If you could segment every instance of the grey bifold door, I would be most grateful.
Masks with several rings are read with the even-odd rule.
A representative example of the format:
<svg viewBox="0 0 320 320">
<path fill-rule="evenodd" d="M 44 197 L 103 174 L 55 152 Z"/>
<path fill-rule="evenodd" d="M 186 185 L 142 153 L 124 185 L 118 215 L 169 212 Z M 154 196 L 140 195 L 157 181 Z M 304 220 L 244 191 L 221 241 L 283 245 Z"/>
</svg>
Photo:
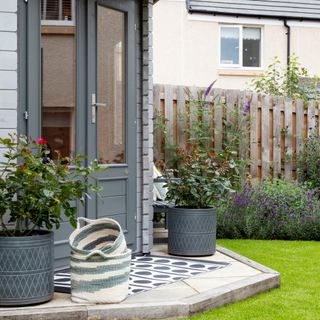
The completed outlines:
<svg viewBox="0 0 320 320">
<path fill-rule="evenodd" d="M 136 119 L 137 105 L 136 101 L 135 28 L 136 5 L 134 0 L 87 0 L 87 38 L 86 42 L 87 58 L 87 131 L 86 141 L 89 159 L 98 159 L 101 166 L 108 167 L 105 171 L 100 172 L 97 176 L 97 185 L 104 187 L 99 196 L 95 196 L 87 205 L 86 212 L 87 217 L 93 219 L 108 217 L 115 219 L 122 225 L 129 246 L 135 250 L 136 232 L 136 219 L 137 203 L 136 180 L 137 170 Z"/>
<path fill-rule="evenodd" d="M 137 0 L 77 0 L 73 1 L 39 0 L 19 1 L 19 44 L 20 50 L 19 96 L 21 107 L 19 114 L 19 130 L 34 138 L 41 136 L 47 139 L 51 149 L 58 152 L 62 157 L 76 154 L 88 154 L 88 162 L 97 158 L 101 166 L 108 167 L 106 171 L 100 172 L 97 176 L 97 184 L 104 188 L 99 197 L 93 195 L 84 208 L 78 203 L 79 215 L 94 219 L 108 217 L 116 219 L 123 227 L 128 244 L 134 250 L 136 246 L 137 176 L 137 130 L 136 119 L 137 111 L 135 50 L 137 43 L 135 21 L 137 14 Z M 68 265 L 70 252 L 68 238 L 72 229 L 66 216 L 59 230 L 55 230 L 55 266 L 60 269 Z"/>
</svg>

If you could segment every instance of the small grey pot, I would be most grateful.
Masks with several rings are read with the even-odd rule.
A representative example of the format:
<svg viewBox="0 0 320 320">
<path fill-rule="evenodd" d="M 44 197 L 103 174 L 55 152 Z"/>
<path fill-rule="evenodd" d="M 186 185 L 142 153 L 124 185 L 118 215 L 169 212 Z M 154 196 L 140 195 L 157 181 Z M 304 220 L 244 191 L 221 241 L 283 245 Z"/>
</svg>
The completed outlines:
<svg viewBox="0 0 320 320">
<path fill-rule="evenodd" d="M 38 235 L 17 237 L 0 237 L 0 306 L 20 306 L 40 303 L 48 301 L 53 298 L 54 288 L 54 283 L 53 278 L 54 274 L 53 263 L 53 232 L 45 231 L 37 231 Z"/>
<path fill-rule="evenodd" d="M 182 207 L 170 207 L 168 213 L 168 254 L 187 256 L 205 256 L 214 254 L 216 249 L 216 212 L 214 208 L 209 208 L 193 209 Z"/>
</svg>

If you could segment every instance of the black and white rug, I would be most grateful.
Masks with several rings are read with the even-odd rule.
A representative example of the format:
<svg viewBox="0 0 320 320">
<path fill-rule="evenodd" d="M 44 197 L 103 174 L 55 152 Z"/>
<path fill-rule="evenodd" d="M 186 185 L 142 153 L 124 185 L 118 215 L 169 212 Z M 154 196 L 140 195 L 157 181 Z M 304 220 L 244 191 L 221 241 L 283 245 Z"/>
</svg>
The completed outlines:
<svg viewBox="0 0 320 320">
<path fill-rule="evenodd" d="M 180 280 L 189 278 L 202 273 L 219 269 L 226 267 L 229 264 L 221 262 L 212 262 L 188 259 L 167 257 L 153 256 L 149 255 L 147 256 L 136 256 L 132 258 L 129 285 L 129 295 L 144 291 L 146 291 L 159 286 Z M 54 277 L 55 285 L 55 291 L 57 292 L 70 293 L 70 274 L 68 270 L 57 272 Z"/>
</svg>

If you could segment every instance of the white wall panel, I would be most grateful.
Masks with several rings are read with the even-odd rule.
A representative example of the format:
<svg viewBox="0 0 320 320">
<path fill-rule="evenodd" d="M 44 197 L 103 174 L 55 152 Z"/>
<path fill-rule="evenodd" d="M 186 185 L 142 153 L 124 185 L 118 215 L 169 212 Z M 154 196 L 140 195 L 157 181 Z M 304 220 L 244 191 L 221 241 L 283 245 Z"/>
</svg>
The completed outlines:
<svg viewBox="0 0 320 320">
<path fill-rule="evenodd" d="M 15 32 L 4 32 L 0 31 L 0 50 L 13 51 L 17 50 L 17 33 Z"/>
<path fill-rule="evenodd" d="M 0 110 L 0 128 L 5 129 L 15 129 L 17 126 L 17 111 L 15 110 Z"/>
<path fill-rule="evenodd" d="M 17 1 L 15 0 L 0 0 L 0 11 L 3 12 L 16 12 L 17 10 Z"/>
<path fill-rule="evenodd" d="M 0 71 L 0 89 L 17 89 L 17 72 L 15 71 Z M 3 108 L 5 106 L 0 106 L 1 107 Z"/>
<path fill-rule="evenodd" d="M 7 137 L 10 132 L 10 134 L 14 133 L 17 133 L 17 130 L 15 129 L 0 129 L 0 137 L 3 138 Z M 1 144 L 0 146 L 1 148 Z"/>
<path fill-rule="evenodd" d="M 0 51 L 0 70 L 16 70 L 17 68 L 17 52 L 5 51 Z"/>
<path fill-rule="evenodd" d="M 17 17 L 16 13 L 8 13 L 0 12 L 0 31 L 16 31 L 17 29 Z"/>
<path fill-rule="evenodd" d="M 0 90 L 0 109 L 16 109 L 17 107 L 17 91 L 15 90 Z"/>
</svg>

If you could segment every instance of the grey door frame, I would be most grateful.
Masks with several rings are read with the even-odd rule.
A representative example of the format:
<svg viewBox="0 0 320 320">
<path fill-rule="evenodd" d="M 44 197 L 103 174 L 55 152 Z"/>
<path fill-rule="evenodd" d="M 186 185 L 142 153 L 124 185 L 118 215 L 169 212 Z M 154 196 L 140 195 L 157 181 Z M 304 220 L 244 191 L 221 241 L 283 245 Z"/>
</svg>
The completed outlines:
<svg viewBox="0 0 320 320">
<path fill-rule="evenodd" d="M 19 61 L 18 88 L 18 132 L 34 138 L 40 137 L 41 131 L 41 25 L 40 0 L 32 0 L 24 1 L 18 0 L 18 57 Z M 88 46 L 95 45 L 95 39 L 88 34 L 88 21 L 95 23 L 96 12 L 89 11 L 87 1 L 95 0 L 78 0 L 76 5 L 77 33 L 77 73 L 76 90 L 77 94 L 76 129 L 76 150 L 78 154 L 94 155 L 96 143 L 89 143 L 88 137 L 95 137 L 95 128 L 91 125 L 90 94 L 96 92 L 96 82 L 88 80 L 91 71 L 96 69 L 96 58 L 89 53 Z M 127 77 L 127 96 L 126 106 L 132 106 L 127 110 L 131 113 L 126 119 L 126 128 L 132 128 L 126 130 L 126 147 L 127 163 L 131 164 L 131 169 L 128 190 L 129 203 L 134 206 L 135 213 L 132 217 L 131 231 L 133 242 L 132 246 L 134 250 L 136 245 L 137 191 L 136 179 L 137 175 L 137 118 L 136 73 L 136 33 L 135 29 L 137 4 L 135 0 L 98 0 L 97 3 L 126 12 L 127 16 Z M 78 216 L 84 216 L 86 211 L 93 210 L 87 203 L 86 209 L 78 204 Z M 98 201 L 93 201 L 95 209 Z"/>
<path fill-rule="evenodd" d="M 41 59 L 40 40 L 40 16 L 40 7 L 39 0 L 30 0 L 26 1 L 18 1 L 18 59 L 19 63 L 18 68 L 18 133 L 24 134 L 35 138 L 40 136 L 41 110 L 40 98 L 41 74 L 39 63 Z"/>
</svg>

